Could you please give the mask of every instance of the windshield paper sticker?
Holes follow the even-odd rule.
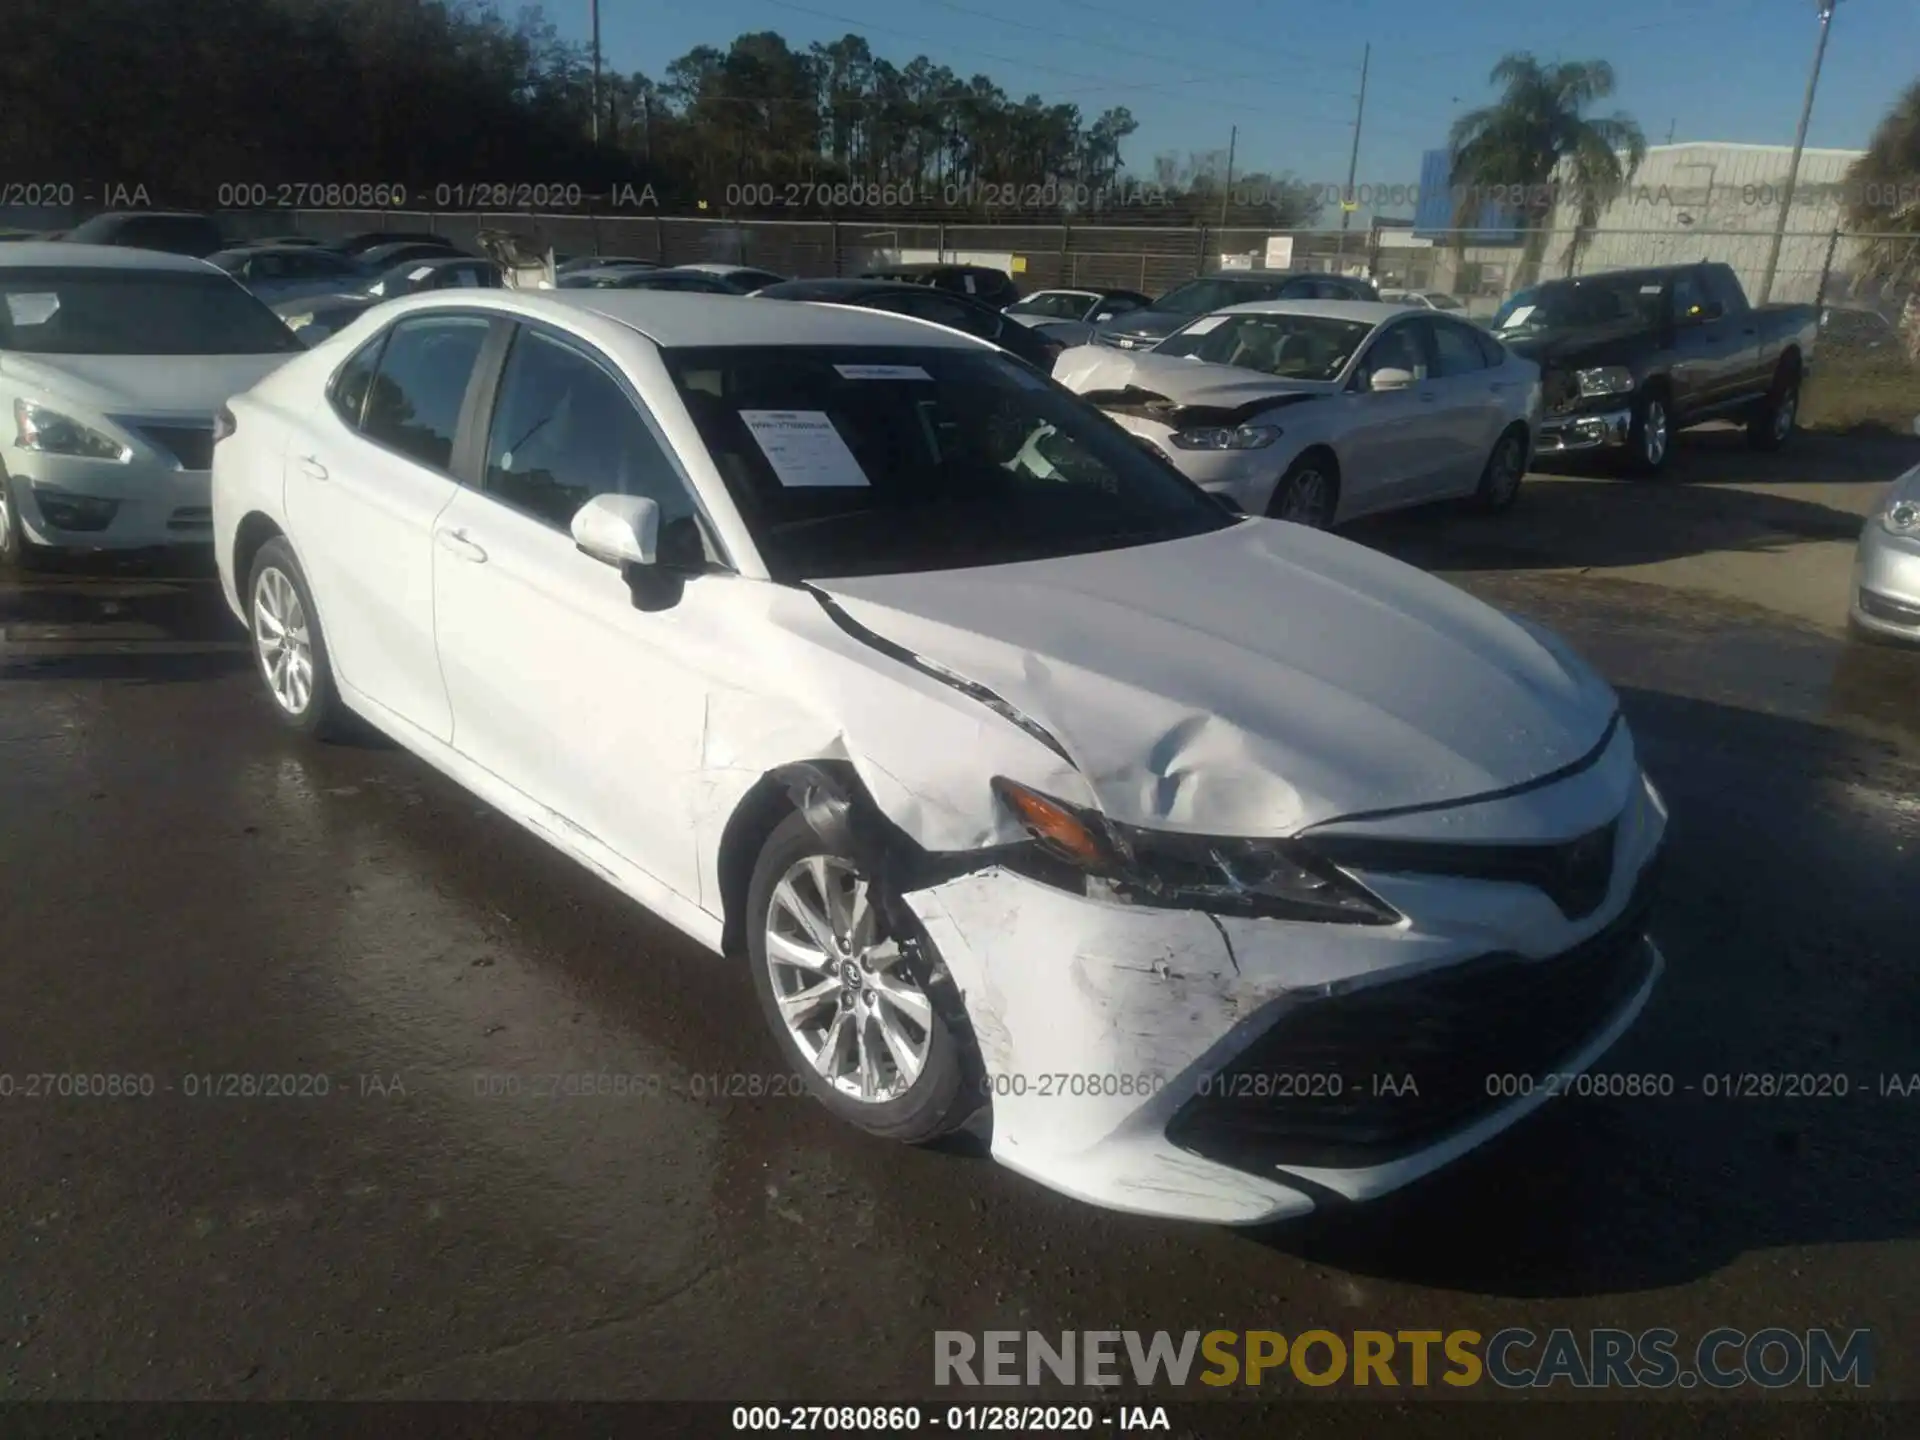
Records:
[[[1513,312],[1503,323],[1502,328],[1513,328],[1522,324],[1533,314],[1536,307],[1530,305],[1521,307]]]
[[[1195,321],[1188,326],[1182,333],[1186,335],[1204,335],[1224,324],[1231,317],[1224,315],[1210,315]]]
[[[740,415],[762,450],[781,484],[788,488],[865,488],[871,484],[826,412],[741,410]]]
[[[834,366],[841,378],[852,380],[900,380],[930,382],[932,378],[924,369],[916,366],[873,364],[852,364]]]
[[[421,266],[410,272],[407,278],[411,281],[416,282],[432,273],[432,266]]]
[[[61,306],[57,294],[45,292],[9,293],[6,298],[9,317],[12,324],[19,326],[31,326],[44,324],[51,319]]]

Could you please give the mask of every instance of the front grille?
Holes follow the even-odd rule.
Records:
[[[1602,905],[1612,885],[1618,820],[1569,841],[1542,845],[1476,845],[1394,840],[1360,836],[1325,836],[1304,840],[1305,847],[1344,868],[1390,874],[1428,874],[1530,885],[1546,894],[1569,920],[1584,919]]]
[[[1512,1100],[1520,1087],[1504,1077],[1539,1077],[1567,1063],[1643,986],[1654,961],[1642,937],[1656,879],[1650,863],[1623,915],[1587,942],[1542,961],[1499,953],[1397,982],[1305,1003],[1281,1016],[1179,1110],[1166,1131],[1170,1141],[1188,1151],[1250,1173],[1267,1173],[1277,1166],[1370,1167],[1428,1148]]]
[[[1859,606],[1862,612],[1870,617],[1890,623],[1912,626],[1920,626],[1920,606],[1909,605],[1863,589],[1859,593]]]
[[[160,425],[141,425],[140,432],[151,444],[175,457],[183,469],[196,471],[209,470],[214,446],[212,426]]]

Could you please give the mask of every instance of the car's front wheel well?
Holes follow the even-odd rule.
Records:
[[[247,584],[255,558],[262,546],[272,539],[282,537],[283,533],[277,525],[262,512],[254,511],[246,515],[237,527],[232,551],[232,571],[235,589],[244,602]]]
[[[851,794],[866,795],[855,769],[843,760],[815,760],[800,766],[783,766],[763,774],[738,803],[723,829],[717,857],[717,877],[722,908],[724,953],[731,957],[745,957],[748,892],[758,857],[774,830],[798,808],[793,795],[799,770],[819,771]]]

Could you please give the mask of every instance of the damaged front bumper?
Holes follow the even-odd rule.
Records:
[[[996,867],[966,874],[904,895],[961,991],[981,1054],[993,1110],[993,1157],[1049,1187],[1112,1209],[1215,1223],[1257,1224],[1386,1193],[1440,1168],[1523,1118],[1551,1093],[1537,1077],[1580,1072],[1609,1048],[1643,1008],[1665,964],[1643,928],[1666,817],[1623,735],[1597,766],[1547,789],[1453,810],[1429,832],[1512,837],[1582,833],[1598,817],[1612,824],[1610,878],[1603,903],[1575,922],[1536,886],[1460,875],[1355,873],[1408,920],[1387,928],[1235,917],[1090,899]]]

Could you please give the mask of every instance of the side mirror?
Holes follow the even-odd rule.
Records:
[[[569,527],[578,549],[593,558],[616,567],[636,566],[649,567],[656,564],[660,515],[657,502],[647,497],[617,494],[599,494],[575,511]]]
[[[1408,370],[1392,367],[1384,367],[1371,372],[1368,388],[1373,392],[1388,392],[1409,389],[1415,382],[1415,376]]]

